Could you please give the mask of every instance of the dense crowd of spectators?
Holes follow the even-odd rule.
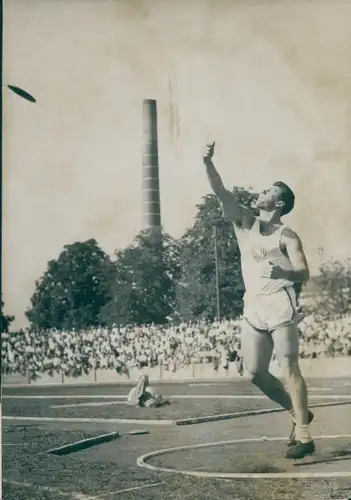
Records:
[[[161,326],[116,326],[111,329],[98,328],[87,331],[63,331],[51,330],[44,332],[32,332],[28,330],[15,333],[2,333],[2,373],[27,375],[34,379],[44,373],[63,373],[67,376],[78,376],[100,368],[114,368],[119,373],[128,373],[131,368],[138,367],[163,365],[165,369],[175,371],[180,367],[194,363],[213,362],[217,369],[220,365],[226,368],[231,361],[240,360],[240,339],[242,320],[225,320],[211,323],[205,321]],[[351,356],[351,316],[346,316],[328,322],[319,314],[310,314],[300,322],[301,344],[300,349],[301,357],[340,356]]]

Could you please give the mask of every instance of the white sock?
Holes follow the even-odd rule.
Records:
[[[304,425],[296,424],[296,440],[301,442],[302,443],[307,443],[312,441],[313,440],[310,434],[308,425]]]

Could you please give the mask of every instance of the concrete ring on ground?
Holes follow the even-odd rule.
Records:
[[[215,472],[197,471],[176,469],[151,465],[147,463],[150,458],[185,450],[222,446],[230,444],[235,444],[253,442],[276,441],[286,441],[286,437],[263,437],[261,438],[249,438],[198,444],[170,448],[151,452],[138,457],[137,461],[137,465],[142,468],[146,468],[154,471],[180,474],[203,478],[224,479],[297,479],[324,478],[340,478],[351,477],[351,471],[333,472],[327,472],[293,473],[288,472],[284,473],[229,473]],[[351,434],[343,435],[330,435],[318,436],[314,439],[334,439],[351,438]]]

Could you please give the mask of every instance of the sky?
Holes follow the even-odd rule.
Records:
[[[278,179],[288,183],[296,193],[296,208],[284,221],[301,236],[311,268],[316,269],[319,263],[319,248],[324,247],[324,258],[343,258],[351,255],[350,213],[351,203],[350,96],[351,3],[344,0],[4,0],[4,83],[20,86],[34,95],[38,103],[32,104],[3,89],[3,295],[6,313],[16,314],[16,327],[25,326],[24,310],[29,306],[36,280],[44,273],[48,261],[58,257],[64,245],[94,237],[108,254],[128,245],[141,228],[142,102],[145,98],[157,99],[162,223],[167,232],[178,238],[192,223],[197,205],[209,189],[201,158],[205,143],[216,140],[215,163],[227,186],[250,186],[260,190]]]

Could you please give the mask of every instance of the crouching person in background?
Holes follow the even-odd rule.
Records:
[[[161,406],[165,403],[163,399],[162,395],[157,395],[155,391],[149,384],[149,379],[147,375],[142,375],[139,380],[136,386],[130,390],[127,400],[128,404],[135,406],[144,407],[157,407]]]

